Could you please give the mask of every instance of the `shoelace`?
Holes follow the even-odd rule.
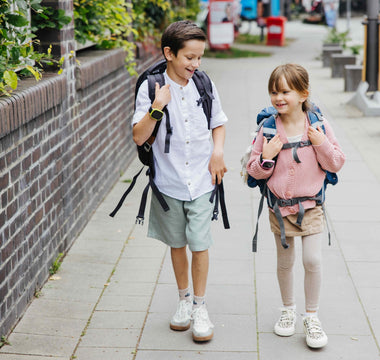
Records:
[[[292,310],[283,310],[279,321],[279,325],[282,327],[288,327],[293,323],[294,319],[294,315]]]
[[[318,319],[311,317],[310,319],[306,319],[306,329],[310,337],[317,339],[322,336],[323,332],[322,330],[320,321]]]
[[[211,323],[209,319],[208,314],[204,307],[201,306],[201,307],[194,309],[192,315],[192,319],[193,319],[195,324],[200,325],[205,325],[210,326],[211,324]]]
[[[175,318],[178,319],[182,319],[185,317],[189,316],[189,313],[187,301],[180,301],[178,305],[177,311],[175,315]]]

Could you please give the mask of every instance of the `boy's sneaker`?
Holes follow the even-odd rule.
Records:
[[[193,306],[192,301],[184,300],[182,300],[178,302],[178,303],[176,312],[172,318],[170,323],[170,327],[172,330],[183,331],[184,331],[190,328],[191,321],[192,307]]]
[[[212,339],[213,335],[213,330],[214,326],[211,322],[209,318],[207,309],[205,305],[201,305],[193,310],[192,316],[193,322],[193,340],[199,342],[208,341]]]
[[[277,321],[274,327],[274,331],[276,335],[283,336],[290,336],[294,334],[295,332],[296,318],[296,314],[295,310],[286,308],[281,309],[282,313],[280,319]]]
[[[308,346],[312,348],[320,348],[325,346],[328,342],[328,338],[322,328],[321,323],[316,316],[308,316],[303,319],[304,329],[306,336],[306,341]]]

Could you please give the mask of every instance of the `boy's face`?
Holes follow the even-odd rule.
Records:
[[[195,70],[200,66],[201,62],[201,57],[203,56],[205,48],[205,42],[200,40],[187,40],[183,48],[178,51],[177,56],[174,55],[169,47],[164,47],[164,53],[167,60],[167,72],[170,78],[177,83],[183,86],[185,86],[193,75]]]

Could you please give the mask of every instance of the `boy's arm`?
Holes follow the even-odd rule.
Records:
[[[225,172],[228,172],[224,162],[224,152],[225,130],[225,126],[223,125],[218,127],[217,127],[212,130],[212,135],[214,144],[214,148],[210,159],[209,166],[209,170],[211,174],[212,178],[212,184],[215,185],[217,179],[218,184],[220,184]]]
[[[152,133],[156,124],[156,120],[152,119],[148,111],[141,120],[133,126],[133,139],[136,144],[140,146],[144,144],[146,140],[148,140]],[[156,83],[155,95],[155,99],[151,106],[154,110],[155,109],[161,110],[170,102],[171,98],[169,87],[169,83],[160,88],[158,83]]]

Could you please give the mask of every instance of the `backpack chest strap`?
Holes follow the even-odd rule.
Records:
[[[294,159],[297,163],[301,163],[297,153],[298,148],[306,147],[307,146],[311,146],[312,144],[310,140],[305,140],[307,141],[303,141],[288,143],[283,144],[282,150],[283,149],[292,149],[292,154]]]

